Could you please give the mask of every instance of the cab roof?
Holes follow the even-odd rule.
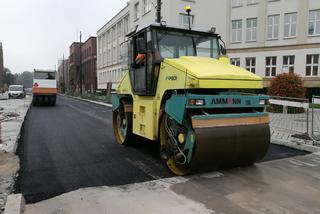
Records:
[[[133,37],[149,29],[153,29],[169,31],[174,32],[179,32],[193,34],[201,35],[206,36],[214,36],[219,37],[220,35],[216,33],[214,33],[210,31],[204,31],[192,30],[180,28],[170,26],[159,24],[152,24],[148,26],[143,28],[138,31],[136,31],[138,27],[137,25],[136,30],[133,31],[126,35],[129,38]]]

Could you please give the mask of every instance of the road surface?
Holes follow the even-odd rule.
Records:
[[[156,146],[150,142],[140,139],[132,147],[126,147],[118,145],[113,137],[112,120],[112,113],[111,108],[73,99],[63,96],[58,96],[56,107],[31,107],[25,122],[20,144],[18,151],[21,161],[21,169],[19,178],[17,184],[17,192],[22,192],[26,199],[27,203],[32,203],[46,199],[74,190],[85,187],[104,186],[115,186],[172,177],[173,176],[167,168],[162,163],[157,154]],[[272,145],[264,161],[305,154],[306,153],[278,146]]]

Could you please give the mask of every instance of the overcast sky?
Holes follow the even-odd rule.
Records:
[[[0,40],[3,44],[4,54],[4,64],[14,73],[19,73],[25,71],[31,71],[35,68],[53,69],[59,58],[62,58],[63,53],[68,57],[70,44],[75,41],[79,41],[79,32],[82,31],[84,41],[90,36],[96,36],[96,32],[111,18],[125,6],[128,0],[33,0],[0,0]]]

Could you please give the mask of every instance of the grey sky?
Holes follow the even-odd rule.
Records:
[[[25,71],[31,71],[35,68],[53,69],[57,62],[58,58],[62,58],[63,52],[67,58],[69,52],[69,46],[74,41],[79,41],[79,32],[82,31],[84,41],[91,35],[95,36],[98,29],[104,25],[107,21],[126,5],[127,0],[54,0],[0,0],[0,40],[3,44],[4,54],[4,64],[14,73],[19,73]]]

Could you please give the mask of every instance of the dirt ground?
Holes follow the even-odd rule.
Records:
[[[17,156],[11,153],[8,153],[0,152],[0,213],[3,213],[6,197],[12,192],[13,188],[14,181],[16,177],[16,175],[19,169],[19,160]]]

